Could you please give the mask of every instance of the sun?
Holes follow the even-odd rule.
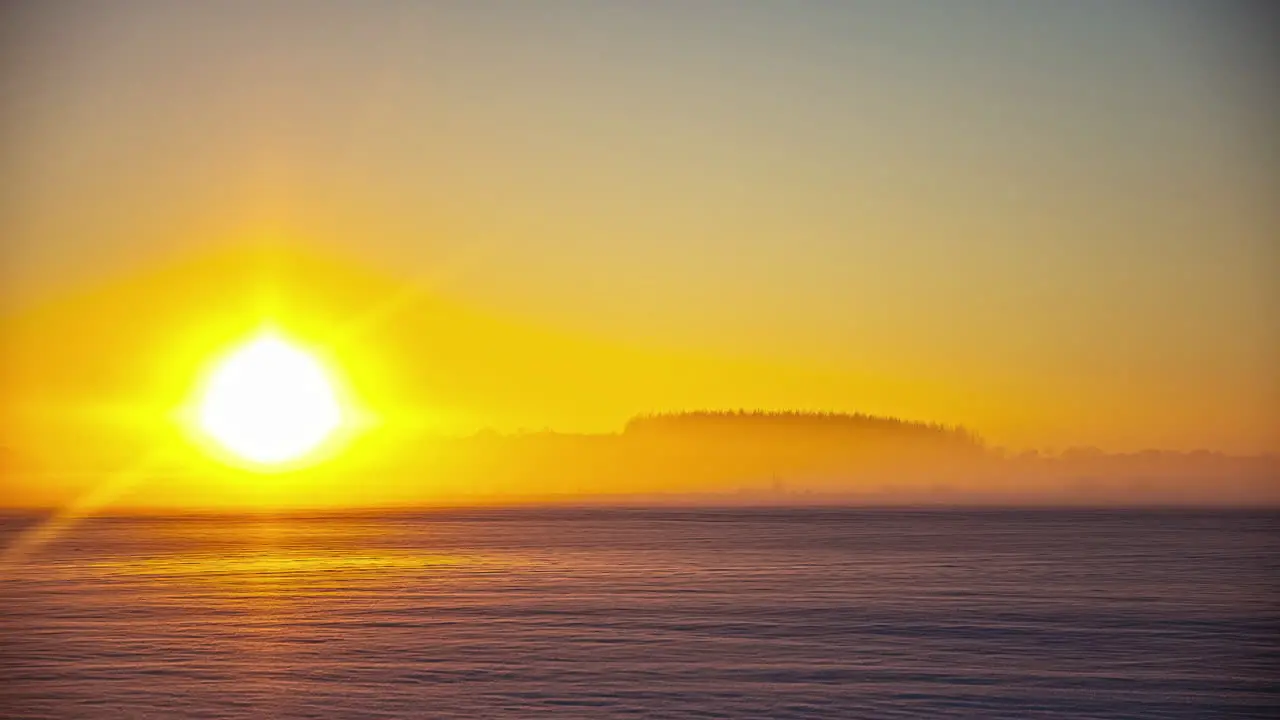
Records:
[[[199,402],[197,420],[200,429],[237,458],[261,465],[279,465],[300,460],[319,448],[343,424],[343,410],[332,381],[322,364],[312,355],[275,334],[266,333],[234,351],[217,366],[208,378]]]

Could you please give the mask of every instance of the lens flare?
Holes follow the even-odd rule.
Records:
[[[235,351],[214,370],[207,383],[198,409],[198,423],[203,432],[237,457],[257,464],[272,465],[298,460],[315,450],[342,425],[343,412],[332,382],[321,363],[307,352],[274,335],[264,335]]]

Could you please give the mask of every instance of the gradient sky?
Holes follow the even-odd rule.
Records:
[[[15,311],[79,287],[221,245],[273,238],[339,250],[430,285],[432,292],[491,313],[614,342],[885,380],[881,387],[918,386],[928,393],[877,394],[874,410],[969,424],[997,442],[1023,446],[1204,447],[1250,451],[1280,449],[1280,324],[1277,317],[1276,107],[1270,100],[1274,54],[1241,5],[1179,2],[983,2],[517,1],[505,2],[46,2],[10,11],[2,71],[5,145],[2,306]],[[847,391],[834,409],[860,409]]]

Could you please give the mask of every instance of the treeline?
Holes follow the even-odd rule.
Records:
[[[650,434],[699,436],[709,434],[733,434],[756,435],[764,434],[829,436],[835,434],[863,439],[891,438],[942,442],[980,447],[984,444],[976,434],[960,426],[906,420],[898,418],[858,413],[749,410],[705,410],[637,415],[626,423],[623,434],[633,436]]]
[[[989,447],[965,428],[862,414],[740,410],[652,414],[633,417],[619,433],[575,434],[544,431],[503,434],[487,430],[467,436],[416,435],[366,454],[355,453],[305,470],[296,487],[307,490],[290,501],[306,502],[306,495],[320,488],[355,505],[410,505],[440,502],[505,502],[513,498],[601,499],[636,498],[636,502],[840,503],[878,505],[946,504],[1121,505],[1176,504],[1280,507],[1280,457],[1272,455],[1246,457],[1207,452],[1108,453],[1092,448],[1071,448],[1059,454],[1009,453]],[[17,504],[55,506],[91,490],[99,475],[53,469],[48,457],[28,459],[0,450],[0,506]],[[257,483],[211,482],[181,466],[156,475],[163,480],[141,485],[124,503],[182,506],[201,503],[226,488],[257,488]]]
[[[711,493],[772,502],[784,497],[804,501],[820,498],[856,502],[1118,503],[1265,504],[1280,501],[1280,463],[1275,456],[1239,457],[1201,451],[1188,453],[1157,451],[1110,454],[1094,448],[1071,448],[1059,454],[1009,453],[987,446],[979,436],[963,427],[855,413],[748,410],[703,410],[639,415],[630,419],[620,433],[581,435],[544,432],[504,435],[485,433],[440,446],[444,467],[432,473],[433,478],[459,478],[458,492],[483,484],[500,494],[508,488],[549,487],[572,493]]]
[[[414,455],[425,462],[421,472],[439,486],[456,481],[459,493],[482,487],[499,495],[510,488],[559,488],[567,492],[605,493],[614,492],[640,493],[735,492],[745,489],[784,487],[830,493],[887,484],[917,489],[938,482],[941,477],[979,474],[995,457],[976,435],[963,428],[862,414],[751,410],[701,411],[639,415],[627,422],[621,432],[590,435],[540,431],[503,435],[490,431],[425,445]]]

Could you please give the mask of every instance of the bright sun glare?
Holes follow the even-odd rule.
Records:
[[[275,335],[264,335],[233,352],[212,372],[201,399],[198,414],[199,427],[234,455],[249,461],[262,464],[279,464],[299,459],[315,449],[342,424],[342,411],[332,383],[321,363],[313,356]]]

